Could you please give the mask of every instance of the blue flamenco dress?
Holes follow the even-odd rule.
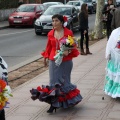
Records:
[[[72,58],[75,57],[76,57],[80,54],[79,53],[77,49],[73,49],[69,55],[63,58],[62,62],[58,67],[55,63],[54,57],[56,53],[55,53],[57,49],[56,46],[56,40],[53,35],[54,35],[54,30],[51,30],[48,34],[48,41],[46,49],[42,54],[44,58],[49,58],[49,85],[42,85],[42,87],[38,86],[37,88],[30,90],[32,96],[30,97],[34,100],[39,99],[40,101],[48,103],[55,107],[60,108],[58,107],[67,108],[73,106],[77,104],[82,101],[82,96],[80,95],[80,91],[81,90],[77,89],[77,86],[71,83],[71,73],[73,66]],[[73,36],[72,32],[66,28],[64,28],[64,36],[67,37],[68,35]]]
[[[106,58],[110,57],[109,58],[107,62],[106,70],[105,83],[104,89],[105,93],[113,98],[115,98],[120,97],[120,28],[118,28],[114,30],[111,35],[108,41],[106,49]]]

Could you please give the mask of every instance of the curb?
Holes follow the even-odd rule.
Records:
[[[0,27],[0,30],[4,29],[9,28],[9,25],[7,26]]]
[[[31,58],[27,60],[16,65],[12,67],[8,68],[8,72],[11,72],[17,69],[26,65],[39,59],[43,57],[40,55],[37,56],[31,57]]]

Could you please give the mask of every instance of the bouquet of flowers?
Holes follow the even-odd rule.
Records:
[[[56,65],[59,66],[61,64],[63,57],[63,55],[64,51],[74,49],[76,47],[77,41],[75,38],[68,35],[68,37],[67,38],[63,38],[60,42],[60,50],[57,50],[57,53],[54,57]]]
[[[11,95],[12,97],[10,86],[7,85],[5,81],[0,79],[0,110],[2,110],[5,106],[6,108],[7,104],[9,104],[8,100]]]

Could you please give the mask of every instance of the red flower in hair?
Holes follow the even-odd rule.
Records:
[[[68,20],[66,16],[63,16],[64,22],[67,22]]]

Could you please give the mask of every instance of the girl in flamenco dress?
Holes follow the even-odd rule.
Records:
[[[65,50],[63,53],[63,57],[62,62],[58,67],[55,63],[55,61],[54,56],[56,55],[56,51],[60,49],[60,42],[63,38],[68,37],[68,35],[73,37],[73,35],[72,31],[65,27],[66,25],[67,18],[64,16],[57,14],[52,16],[52,22],[53,28],[48,34],[48,41],[46,46],[46,50],[42,53],[42,55],[44,58],[44,65],[47,66],[47,58],[49,61],[49,75],[50,79],[49,84],[48,86],[42,85],[42,87],[38,86],[37,89],[34,89],[30,90],[32,96],[30,97],[34,100],[39,99],[39,100],[50,104],[50,107],[47,113],[51,113],[58,108],[62,107],[63,108],[68,108],[77,104],[82,100],[82,96],[80,94],[80,90],[77,89],[76,85],[73,85],[71,82],[71,73],[73,66],[72,58],[73,60],[73,58],[78,56],[79,54],[77,48],[76,48],[69,50]]]
[[[115,98],[120,97],[120,27],[114,30],[113,31],[111,34],[111,35],[107,43],[106,50],[106,57],[107,61],[106,74],[105,86],[104,87],[105,93],[113,98]]]

